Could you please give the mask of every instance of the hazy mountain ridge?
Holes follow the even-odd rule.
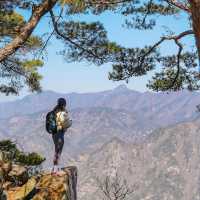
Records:
[[[136,124],[137,123],[135,117],[123,110],[115,110],[111,108],[84,108],[78,109],[78,108],[71,111],[71,116],[73,120],[73,125],[71,129],[67,132],[66,137],[66,152],[74,153],[86,151],[90,150],[91,151],[98,146],[100,146],[105,142],[115,136],[120,137],[126,139],[127,137],[131,138],[135,137],[138,132],[139,128]],[[30,150],[30,146],[37,144],[38,146],[38,150],[42,153],[46,152],[42,150],[45,144],[52,143],[50,135],[46,132],[45,127],[45,117],[46,113],[42,112],[43,113],[36,113],[29,115],[24,115],[16,117],[12,117],[8,119],[0,120],[1,127],[0,132],[0,138],[6,137],[5,135],[9,138],[17,139],[21,145],[23,145],[25,149]],[[51,151],[53,145],[46,145],[47,152]]]
[[[81,196],[80,199],[92,200],[94,194],[97,195],[97,189],[95,186],[95,177],[99,176],[103,178],[106,174],[110,175],[118,171],[123,178],[127,179],[130,185],[138,185],[138,188],[130,199],[139,200],[149,199],[150,200],[155,200],[166,199],[175,200],[179,199],[184,200],[196,200],[200,198],[199,184],[200,178],[200,136],[200,120],[184,123],[179,124],[170,128],[162,129],[149,135],[145,143],[143,144],[128,144],[115,138],[97,150],[93,154],[89,155],[85,161],[80,164],[81,184],[87,186],[79,188]],[[89,190],[91,192],[85,192]]]
[[[136,112],[139,117],[151,118],[155,120],[155,116],[161,117],[165,120],[170,119],[169,125],[174,120],[178,122],[193,117],[195,113],[195,107],[199,104],[200,94],[196,92],[192,93],[187,91],[167,93],[152,93],[148,92],[142,93],[134,91],[129,89],[124,86],[120,86],[112,90],[94,93],[78,94],[79,93],[61,94],[49,91],[36,95],[30,95],[20,100],[12,102],[4,103],[0,103],[0,118],[7,118],[24,114],[31,114],[35,112],[49,111],[56,103],[57,98],[61,96],[65,97],[67,100],[69,105],[68,106],[70,110],[77,108],[102,107],[107,107],[115,109],[123,109],[133,113]]]
[[[130,200],[155,200],[166,199],[175,200],[179,199],[184,200],[200,200],[199,188],[200,176],[199,172],[200,164],[200,124],[199,115],[196,111],[196,106],[200,98],[200,93],[191,93],[186,91],[175,93],[141,93],[130,90],[123,86],[112,90],[98,93],[80,94],[73,93],[66,96],[69,101],[70,114],[73,121],[73,125],[67,133],[65,137],[65,146],[63,152],[62,162],[65,164],[74,164],[78,166],[79,170],[79,199],[93,200],[96,193],[96,189],[94,177],[98,175],[102,177],[106,174],[111,174],[118,170],[124,178],[126,178],[131,185],[136,183],[140,187]],[[50,167],[54,149],[51,136],[46,133],[45,128],[45,115],[55,104],[57,98],[64,95],[48,92],[49,96],[44,93],[27,97],[20,101],[14,102],[10,104],[12,109],[17,108],[16,112],[12,113],[8,110],[10,117],[0,120],[0,139],[10,138],[14,140],[26,151],[36,151],[41,153],[47,158],[46,167]],[[2,104],[0,104],[0,118],[5,118],[2,109]],[[22,108],[22,112],[18,111]]]
[[[178,123],[182,121],[191,121],[199,115],[195,110],[199,95],[198,93],[192,93],[185,91],[177,93],[163,94],[160,93],[156,94],[148,92],[144,93],[136,92],[128,89],[124,86],[121,86],[113,90],[96,93],[80,94],[72,93],[70,104],[70,113],[73,120],[73,126],[67,133],[64,152],[74,156],[82,152],[92,152],[113,137],[117,137],[125,141],[134,141],[150,133],[153,129],[170,126]],[[60,95],[49,91],[46,93],[42,93],[38,95],[31,95],[20,101],[8,103],[19,109],[26,101],[24,108],[31,107],[27,114],[24,113],[22,108],[22,112],[15,116],[0,120],[0,139],[7,137],[18,141],[27,151],[31,151],[33,147],[37,147],[38,151],[45,154],[49,158],[51,157],[46,152],[52,152],[53,148],[51,138],[45,131],[45,117],[47,112],[55,105],[56,100]],[[0,117],[2,112],[0,108]]]

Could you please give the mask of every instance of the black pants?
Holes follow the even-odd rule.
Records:
[[[55,147],[54,162],[53,160],[54,165],[57,165],[63,149],[64,143],[64,133],[63,131],[59,131],[58,133],[52,135],[53,140]]]

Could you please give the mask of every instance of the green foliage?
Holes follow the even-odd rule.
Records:
[[[145,75],[149,72],[157,69],[160,65],[163,69],[161,73],[155,72],[153,79],[146,85],[151,89],[158,91],[173,90],[177,90],[186,88],[191,90],[195,90],[199,89],[198,73],[196,64],[197,60],[197,53],[189,52],[184,53],[181,49],[184,46],[174,38],[174,42],[178,46],[179,50],[177,54],[170,55],[163,57],[159,51],[159,45],[166,40],[172,40],[173,35],[166,36],[166,38],[155,44],[141,48],[126,48],[111,42],[108,40],[106,31],[103,26],[103,25],[98,22],[87,24],[84,22],[77,22],[71,21],[69,22],[63,21],[58,24],[58,28],[61,34],[57,33],[58,39],[61,39],[65,44],[65,49],[61,53],[68,62],[81,61],[88,61],[100,65],[106,63],[112,63],[113,69],[109,74],[109,79],[115,81],[124,80],[128,81],[132,77]],[[159,18],[158,16],[171,16],[178,15],[182,10],[174,5],[170,4],[163,0],[158,0],[141,1],[139,0],[123,1],[110,0],[101,2],[93,0],[82,1],[76,0],[62,0],[62,7],[67,6],[67,15],[73,15],[79,13],[84,14],[88,14],[88,12],[98,15],[105,11],[113,11],[124,16],[125,18],[125,24],[127,28],[133,28],[141,30],[152,29],[156,26],[156,23]],[[179,57],[180,57],[182,64],[179,66]],[[188,67],[188,64],[194,67]],[[63,37],[64,35],[68,37]]]
[[[31,60],[27,60],[22,63],[22,67],[23,66],[25,70],[30,71],[34,71],[38,69],[36,68],[43,66],[44,63],[40,60],[38,59],[35,59]]]
[[[42,48],[43,44],[42,38],[38,36],[31,35],[28,39],[14,55],[10,56],[2,62],[0,64],[0,75],[1,79],[0,84],[0,92],[7,94],[5,95],[14,94],[18,94],[21,89],[26,85],[29,87],[32,92],[37,91],[37,92],[41,91],[40,81],[42,77],[38,72],[38,67],[42,67],[43,63],[40,59],[32,59],[33,55],[35,58],[35,53]],[[5,46],[11,42],[19,33],[22,28],[26,23],[26,21],[20,13],[16,11],[17,8],[29,10],[31,5],[29,1],[25,0],[20,1],[17,0],[13,1],[0,1],[0,43],[1,47]],[[32,3],[36,3],[41,1],[31,1]],[[27,3],[30,4],[28,7]]]
[[[150,48],[151,47],[146,47],[143,49],[136,48],[134,49],[123,49],[117,54],[115,63],[113,66],[113,71],[109,73],[109,79],[116,80],[114,81],[121,80],[128,80],[132,76],[139,76],[144,75],[155,68],[155,63],[159,55],[159,54],[155,49],[152,53],[147,56],[145,56],[149,50]]]
[[[31,166],[40,165],[45,159],[43,157],[36,153],[31,153],[25,154],[21,152],[20,152],[16,154],[15,161],[18,163],[25,165]]]
[[[175,37],[174,33],[163,36],[159,42],[142,48],[135,47],[131,48],[126,48],[109,40],[107,36],[107,32],[103,26],[99,21],[88,23],[75,20],[68,21],[69,17],[85,15],[89,13],[99,15],[104,12],[112,12],[124,16],[124,28],[132,28],[142,30],[152,29],[156,26],[160,16],[176,16],[184,10],[179,6],[174,6],[174,4],[164,0],[150,0],[146,1],[140,0],[80,0],[58,0],[56,9],[55,9],[49,10],[50,18],[54,31],[50,35],[45,43],[40,36],[32,34],[16,52],[0,63],[0,75],[1,79],[0,86],[0,92],[7,94],[18,94],[25,84],[28,86],[32,92],[37,91],[41,91],[40,81],[42,77],[38,72],[38,68],[42,66],[41,56],[46,48],[49,38],[53,35],[64,43],[64,49],[60,49],[60,54],[63,55],[67,62],[79,62],[84,61],[98,65],[108,63],[112,65],[113,69],[109,74],[109,79],[116,81],[123,80],[127,81],[132,77],[145,75],[149,72],[155,70],[155,76],[150,81],[147,86],[151,89],[158,91],[173,90],[177,90],[186,88],[192,90],[199,89],[199,80],[197,66],[197,53],[188,48],[188,52],[183,51],[184,46],[180,40],[185,36]],[[15,38],[23,27],[27,22],[20,13],[22,9],[31,12],[37,9],[38,5],[45,2],[41,0],[2,0],[0,3],[0,45],[3,47]],[[173,53],[164,57],[159,53],[159,47],[163,42],[168,40],[173,41],[178,48],[177,53]],[[182,5],[189,9],[189,1],[181,1]],[[56,10],[56,14],[60,10],[60,16],[54,16],[54,10]],[[191,24],[191,16],[188,14],[188,23]],[[161,70],[157,71],[159,65]]]
[[[5,157],[4,159],[9,160],[13,162],[28,166],[36,166],[41,165],[45,158],[40,155],[36,153],[29,153],[27,154],[23,152],[18,149],[16,144],[13,142],[9,140],[2,140],[4,141],[0,141],[0,151],[3,152],[3,153]]]
[[[30,37],[29,37],[25,44],[25,47],[29,49],[27,50],[38,50],[38,48],[40,48],[43,44],[43,42],[41,38],[37,36],[32,36]]]
[[[156,91],[165,91],[172,90],[177,91],[186,88],[189,90],[196,90],[200,89],[199,73],[196,69],[197,65],[197,54],[195,53],[191,53],[187,52],[187,53],[182,54],[180,58],[180,66],[177,70],[177,58],[175,55],[171,56],[162,57],[161,56],[160,61],[163,67],[162,71],[154,75],[152,80],[148,82],[148,87]]]
[[[62,7],[66,6],[66,5],[68,6],[71,13],[80,13],[84,11],[85,11],[86,7],[85,1],[81,0],[60,0],[60,3]]]
[[[3,140],[1,141],[0,142],[0,150],[4,152],[4,151],[9,152],[14,152],[18,151],[15,143],[14,143],[9,140]]]
[[[4,12],[0,12],[0,38],[4,37],[14,37],[18,32],[20,27],[25,23],[24,20],[23,16],[15,12],[7,12],[9,13]]]
[[[149,0],[151,1],[138,1],[134,3],[130,6],[128,6],[123,10],[122,14],[127,17],[131,16],[131,18],[127,18],[125,21],[126,24],[128,28],[135,28],[140,30],[145,29],[154,29],[152,28],[156,25],[156,21],[158,20],[158,17],[157,16],[161,15],[165,16],[172,15],[179,13],[180,10],[174,7],[170,4],[163,3],[165,2],[163,1],[155,1]]]
[[[24,85],[24,83],[27,85],[32,92],[37,91],[41,91],[40,81],[43,77],[37,71],[39,67],[43,66],[43,62],[41,60],[37,59],[29,59],[31,60],[23,59],[19,59],[15,57],[9,57],[9,58],[1,63],[0,71],[0,75],[3,79],[7,80],[7,85],[3,85],[3,83],[0,87],[0,92],[2,92],[8,95],[12,93],[17,94],[18,94],[21,89]]]
[[[65,35],[66,38],[70,38],[71,44],[64,38],[60,37],[58,38],[62,39],[65,44],[65,48],[61,53],[65,57],[68,62],[78,61],[82,61],[85,60],[89,62],[92,62],[98,65],[111,61],[112,57],[114,59],[115,54],[121,50],[121,47],[116,44],[117,43],[111,42],[110,43],[107,37],[107,33],[104,28],[102,24],[98,22],[91,23],[79,22],[75,22],[71,21],[66,23],[64,22],[59,24],[60,32]]]
[[[36,71],[32,71],[29,75],[29,76],[26,80],[26,82],[29,87],[31,91],[32,92],[37,91],[41,91],[40,80],[42,80],[42,75],[41,75],[37,72]]]

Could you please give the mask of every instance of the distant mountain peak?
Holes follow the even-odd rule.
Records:
[[[122,91],[126,91],[130,89],[124,84],[118,86],[113,90]]]
[[[128,88],[126,84],[122,84],[118,86],[112,90],[112,93],[118,94],[121,93],[130,93],[139,94],[137,95],[141,94],[139,91],[133,90],[129,88]]]

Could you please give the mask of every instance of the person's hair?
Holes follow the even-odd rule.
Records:
[[[53,112],[65,111],[66,104],[66,100],[64,98],[60,98],[57,100],[57,104],[53,110],[55,111]]]
[[[65,98],[59,98],[57,101],[57,105],[65,107],[66,106],[66,102]]]

